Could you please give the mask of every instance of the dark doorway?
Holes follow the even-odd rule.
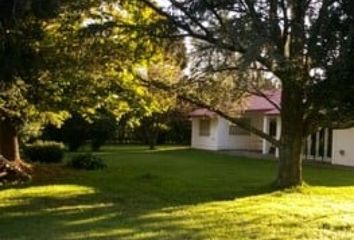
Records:
[[[328,134],[327,149],[327,153],[326,153],[328,158],[332,158],[333,138],[333,129],[328,129]]]
[[[311,135],[311,142],[310,151],[310,155],[315,157],[316,155],[316,143],[317,137],[316,139],[316,135],[315,133]]]
[[[271,119],[269,125],[269,134],[274,137],[276,137],[277,133],[277,123],[276,119]]]

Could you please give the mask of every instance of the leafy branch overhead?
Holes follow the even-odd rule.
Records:
[[[197,0],[185,1],[169,0],[163,1],[141,0],[137,3],[150,8],[162,17],[159,25],[137,22],[135,26],[153,38],[164,39],[183,39],[188,47],[188,81],[183,84],[188,95],[192,95],[194,102],[218,113],[236,124],[231,115],[234,110],[233,105],[225,105],[225,97],[237,107],[247,94],[263,96],[267,102],[271,99],[262,94],[268,87],[277,87],[282,89],[281,106],[274,106],[281,111],[282,126],[280,139],[272,141],[268,133],[248,128],[252,133],[273,143],[278,140],[280,153],[280,166],[276,183],[280,186],[292,186],[301,183],[301,156],[302,146],[307,136],[324,127],[333,128],[345,128],[354,126],[354,106],[352,76],[354,72],[352,61],[354,48],[354,6],[350,0],[258,0],[254,1],[244,0],[227,0],[219,1]]]
[[[118,118],[128,112],[135,112],[137,116],[148,115],[155,111],[160,111],[164,108],[153,94],[136,79],[135,74],[138,69],[146,69],[151,62],[159,62],[163,55],[162,48],[149,38],[139,36],[132,28],[128,31],[120,25],[134,23],[135,18],[144,19],[148,22],[153,21],[153,12],[147,9],[137,14],[131,14],[127,12],[137,7],[127,2],[118,3],[111,1],[35,1],[25,0],[21,2],[14,0],[0,3],[0,102],[0,136],[3,140],[0,144],[0,153],[10,160],[20,159],[18,135],[35,129],[39,130],[44,123],[49,123],[59,126],[69,117],[71,112],[77,112],[89,119],[95,116],[97,109],[105,109],[111,112]]]

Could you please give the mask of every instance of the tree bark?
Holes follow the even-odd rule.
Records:
[[[10,119],[5,119],[0,121],[0,154],[5,158],[10,161],[13,161],[20,160],[19,142],[16,128],[12,124]]]
[[[284,145],[281,146],[279,150],[279,163],[278,176],[276,182],[276,186],[280,188],[285,188],[297,186],[301,185],[303,180],[302,177],[302,155],[301,157],[302,149],[302,138],[289,135],[283,136]]]
[[[281,134],[279,152],[279,163],[278,174],[276,182],[277,187],[284,188],[297,186],[302,184],[302,150],[304,139],[303,107],[302,104],[303,94],[301,89],[294,84],[283,84],[281,118],[282,119]]]

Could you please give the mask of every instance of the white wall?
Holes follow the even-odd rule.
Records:
[[[243,150],[262,151],[262,139],[253,134],[249,135],[230,135],[229,130],[230,122],[220,117],[211,119],[211,123],[210,136],[199,136],[199,124],[200,118],[192,118],[192,136],[191,147],[196,149],[219,150]],[[263,127],[263,116],[258,114],[248,114],[243,117],[250,117],[252,126],[256,127],[261,130]]]
[[[272,116],[264,115],[262,116],[263,126],[263,132],[268,133],[270,132],[270,122],[275,120],[276,122],[276,139],[279,140],[281,135],[281,120],[280,116]],[[273,144],[269,142],[265,139],[262,139],[262,154],[267,154],[267,156],[270,152],[271,147],[273,147]],[[278,158],[279,156],[279,148],[276,148],[275,151],[275,157]]]
[[[218,118],[214,118],[210,119],[210,135],[208,136],[200,136],[199,133],[199,123],[201,119],[199,118],[192,118],[192,136],[191,147],[196,149],[217,150],[218,150],[217,138],[217,134]]]
[[[334,130],[333,133],[333,153],[332,151],[333,158],[332,163],[335,164],[341,165],[354,166],[354,128],[350,128],[352,129]]]
[[[250,135],[230,135],[229,130],[230,122],[222,118],[219,118],[218,131],[217,130],[218,149],[229,150],[243,150],[262,151],[262,140],[258,137],[252,134]],[[253,114],[247,114],[242,117],[249,117],[251,120],[251,125],[261,130],[263,127],[263,118],[261,115]]]
[[[249,150],[262,151],[262,139],[252,134],[250,135],[229,135],[229,122],[221,117],[210,119],[210,136],[199,136],[199,124],[200,118],[192,118],[192,148],[211,150]],[[332,163],[334,164],[350,166],[354,166],[354,128],[351,129],[335,130],[333,132]],[[259,129],[263,129],[263,115],[249,114],[244,117],[251,117],[251,124]]]

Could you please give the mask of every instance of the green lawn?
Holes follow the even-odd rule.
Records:
[[[40,168],[42,176],[34,179],[31,185],[0,190],[0,239],[119,239],[123,240],[152,239],[177,239],[181,240],[196,239],[230,239],[234,240],[249,239],[354,239],[354,171],[315,167],[305,167],[305,179],[309,185],[300,189],[284,191],[272,191],[270,185],[276,173],[276,164],[272,161],[245,159],[213,153],[179,148],[167,147],[151,152],[142,147],[106,147],[100,154],[109,166],[106,170],[93,172],[75,171],[59,166]]]

